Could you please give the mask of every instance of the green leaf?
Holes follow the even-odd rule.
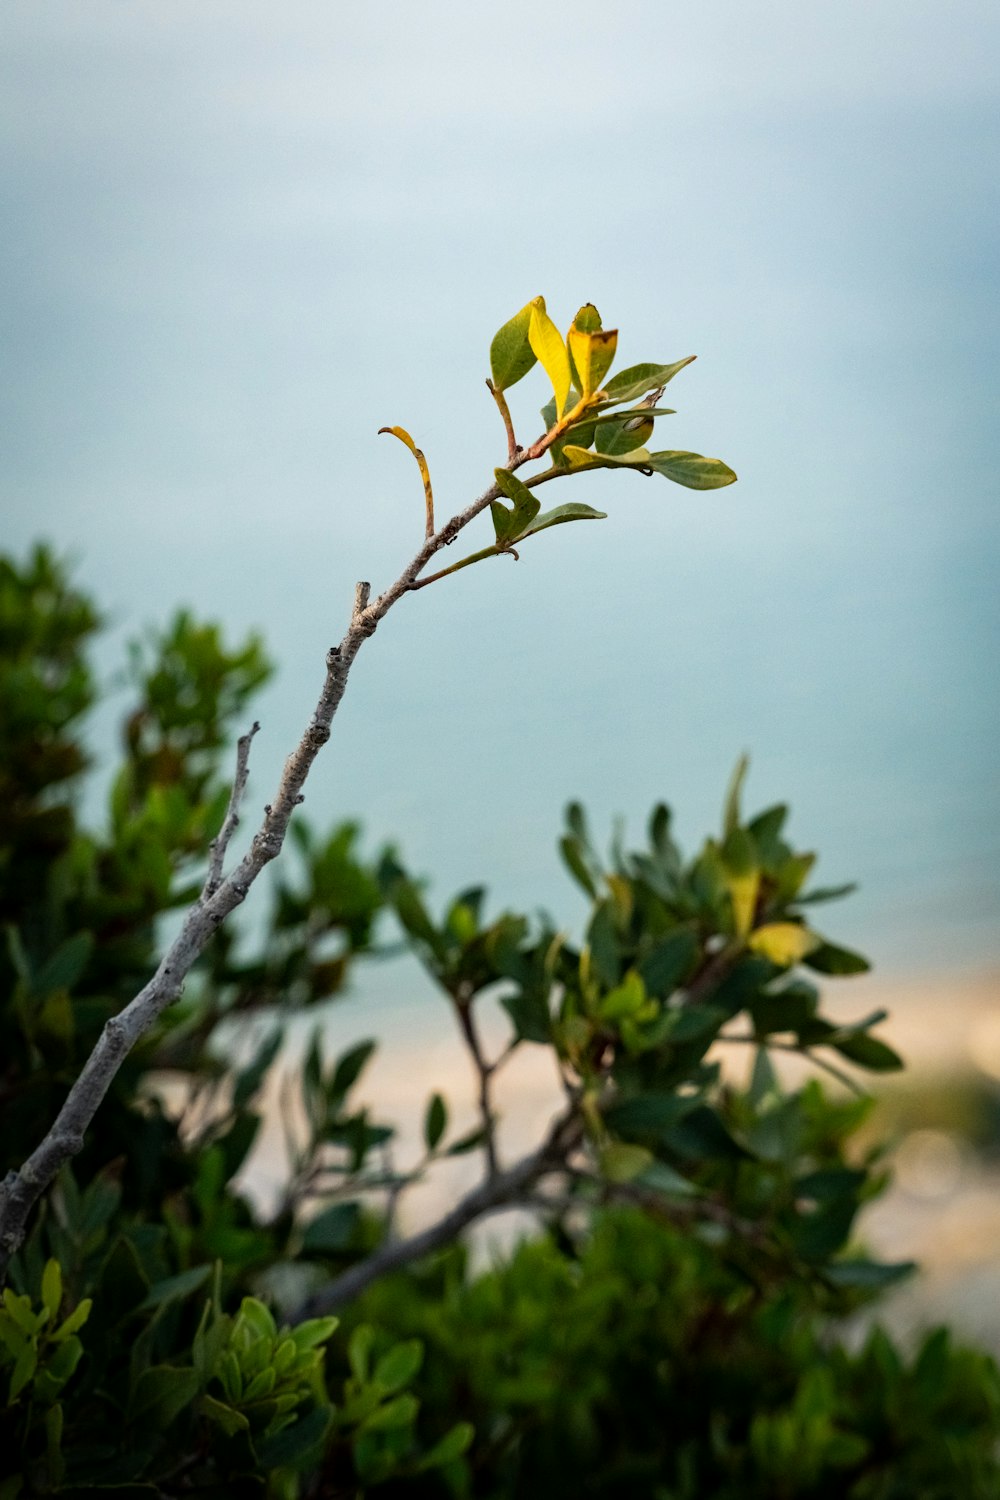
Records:
[[[361,1324],[352,1332],[348,1345],[348,1360],[355,1379],[359,1384],[367,1384],[369,1377],[371,1352],[375,1341],[375,1330],[371,1325]]]
[[[475,1430],[469,1422],[459,1422],[426,1453],[418,1461],[416,1467],[418,1471],[424,1471],[431,1468],[442,1467],[453,1462],[470,1448]]]
[[[609,1129],[617,1134],[630,1135],[657,1134],[676,1125],[696,1104],[697,1100],[666,1092],[650,1092],[638,1094],[615,1103],[605,1111],[604,1117]]]
[[[843,1057],[868,1070],[879,1072],[901,1070],[904,1066],[903,1061],[895,1051],[885,1043],[869,1035],[859,1032],[858,1034],[830,1043]]]
[[[33,1338],[39,1327],[39,1323],[31,1309],[31,1302],[29,1296],[16,1294],[8,1287],[3,1290],[3,1303],[7,1313],[14,1324],[29,1338]]]
[[[599,312],[593,304],[589,303],[582,306],[578,311],[573,321],[573,327],[584,332],[593,333],[602,329],[602,322]]]
[[[357,1081],[377,1047],[377,1042],[368,1038],[343,1054],[337,1063],[330,1089],[331,1097],[342,1100]]]
[[[447,1128],[448,1114],[446,1102],[440,1093],[435,1092],[431,1097],[426,1110],[423,1129],[425,1143],[428,1151],[433,1152],[441,1140]]]
[[[695,933],[690,928],[681,928],[670,933],[651,950],[638,966],[648,993],[655,996],[665,998],[680,984],[687,975],[698,954],[699,946]]]
[[[405,1393],[396,1397],[384,1405],[378,1407],[363,1424],[363,1430],[377,1430],[398,1429],[410,1426],[415,1419],[419,1408],[419,1400],[411,1394]]]
[[[816,971],[830,975],[849,975],[867,972],[870,966],[867,960],[860,954],[827,942],[822,943],[809,953],[805,961],[809,967]]]
[[[728,486],[736,481],[737,475],[721,460],[679,450],[654,453],[649,456],[648,465],[656,472],[685,487],[697,490],[709,490]]]
[[[794,899],[796,907],[807,904],[818,904],[843,898],[856,892],[858,888],[857,883],[848,882],[837,886],[827,887],[820,887],[800,895],[796,895]]]
[[[667,385],[680,370],[692,363],[696,356],[690,356],[672,364],[662,365],[648,363],[638,364],[621,372],[610,380],[604,389],[607,397],[615,404],[621,404],[637,400],[650,391]]]
[[[279,1025],[263,1043],[248,1066],[240,1071],[237,1075],[233,1098],[233,1104],[236,1109],[241,1109],[256,1093],[282,1045],[284,1034],[283,1029]]]
[[[496,502],[490,503],[498,542],[515,541],[528,532],[531,523],[538,514],[540,503],[530,490],[507,469],[499,468],[494,470],[497,486],[513,503],[513,510],[509,512]]]
[[[77,1332],[86,1323],[93,1305],[92,1299],[86,1298],[81,1301],[51,1336],[54,1342],[62,1342]]]
[[[129,1406],[129,1423],[149,1422],[161,1429],[167,1427],[193,1401],[198,1389],[198,1377],[193,1369],[161,1365],[152,1367],[143,1372],[135,1386]]]
[[[528,334],[533,302],[524,306],[515,316],[501,327],[492,340],[490,351],[490,362],[494,387],[499,391],[503,391],[519,381],[534,365],[537,357],[530,344]]]
[[[779,836],[790,809],[784,804],[778,804],[769,808],[752,819],[747,826],[754,839],[762,865],[772,873],[776,873],[778,866],[787,858],[789,851]]]
[[[646,1005],[647,998],[644,984],[639,974],[631,969],[626,975],[622,983],[608,991],[602,998],[598,1007],[598,1014],[602,1020],[612,1022],[634,1015]]]
[[[448,1148],[446,1153],[449,1157],[463,1155],[477,1148],[482,1145],[486,1137],[485,1129],[478,1127],[456,1141]]]
[[[838,1287],[862,1290],[881,1291],[907,1278],[917,1270],[917,1263],[912,1261],[896,1263],[878,1263],[863,1259],[853,1259],[838,1262],[828,1267],[825,1273],[828,1280]]]
[[[38,1351],[35,1343],[26,1343],[15,1362],[9,1385],[9,1403],[15,1402],[21,1393],[35,1375],[38,1362]]]
[[[199,1402],[199,1411],[230,1438],[240,1432],[249,1432],[249,1422],[247,1417],[233,1407],[205,1394]]]
[[[663,1162],[655,1161],[637,1178],[638,1184],[666,1196],[677,1197],[687,1197],[696,1196],[700,1193],[700,1189],[672,1167]]]
[[[556,402],[557,417],[561,418],[565,410],[571,385],[571,378],[568,352],[562,336],[546,312],[544,299],[540,297],[532,301],[528,330],[528,337],[531,349],[545,370],[552,384]]]
[[[305,1226],[301,1247],[304,1253],[330,1254],[344,1250],[350,1245],[357,1228],[360,1211],[358,1203],[349,1202],[331,1205],[322,1211]]]
[[[585,859],[580,840],[573,836],[564,834],[559,843],[559,850],[570,873],[593,900],[597,900],[598,892],[597,885]]]
[[[43,1274],[41,1290],[43,1307],[48,1311],[50,1328],[54,1324],[61,1306],[63,1290],[61,1268],[58,1261],[51,1258],[46,1264]]]
[[[379,1359],[374,1369],[373,1380],[387,1393],[393,1393],[410,1384],[420,1368],[423,1361],[423,1345],[420,1339],[411,1339],[396,1345]]]
[[[70,990],[77,983],[85,968],[93,947],[94,939],[92,932],[83,931],[63,943],[34,976],[32,987],[36,994],[43,995],[55,990],[64,989]]]
[[[514,525],[514,513],[498,501],[490,501],[490,510],[493,523],[496,541],[501,546],[505,545],[511,541]]]
[[[209,1264],[205,1264],[164,1279],[152,1285],[138,1312],[151,1311],[172,1302],[182,1300],[201,1287],[208,1280],[213,1267]]]
[[[256,1339],[274,1339],[277,1334],[277,1328],[271,1310],[260,1299],[246,1295],[242,1300],[237,1321],[244,1323],[252,1332]]]
[[[559,506],[538,516],[523,533],[524,537],[531,536],[551,527],[579,520],[605,519],[608,515],[582,503],[571,502]]]
[[[573,444],[567,443],[562,447],[562,457],[567,468],[580,470],[607,467],[625,467],[648,471],[650,467],[650,456],[645,448],[639,446],[622,455],[606,453],[592,453]]]
[[[546,1045],[551,1039],[551,1019],[549,1011],[547,991],[535,985],[530,985],[512,994],[501,997],[500,1003],[507,1012],[514,1027],[517,1039]]]
[[[600,1168],[603,1175],[612,1183],[621,1184],[634,1180],[650,1168],[654,1159],[651,1152],[643,1146],[622,1142],[613,1142],[600,1152]]]
[[[304,1468],[319,1457],[333,1421],[333,1411],[327,1406],[316,1406],[306,1415],[268,1438],[259,1445],[261,1468],[269,1473],[275,1470]]]
[[[287,1336],[291,1339],[299,1352],[318,1347],[328,1340],[339,1324],[339,1318],[331,1316],[307,1320],[290,1330]]]
[[[501,492],[512,502],[516,509],[534,503],[538,503],[526,485],[507,469],[501,467],[494,470],[496,483]]]
[[[723,820],[723,834],[726,839],[737,830],[740,824],[740,816],[742,792],[749,766],[749,756],[744,753],[738,760],[732,774],[725,798]]]
[[[597,452],[603,455],[617,456],[644,447],[655,428],[651,417],[644,413],[640,415],[627,415],[616,421],[603,421],[595,424],[594,446]]]

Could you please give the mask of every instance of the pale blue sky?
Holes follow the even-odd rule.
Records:
[[[253,792],[263,802],[312,704],[326,646],[342,632],[355,578],[386,584],[419,543],[422,499],[410,458],[375,429],[401,422],[427,451],[442,512],[481,490],[504,449],[483,379],[494,328],[538,292],[561,324],[588,298],[621,333],[622,362],[700,355],[672,386],[667,444],[723,456],[741,475],[737,487],[707,496],[627,475],[587,476],[574,494],[611,512],[608,522],[544,535],[514,564],[490,563],[403,602],[363,654],[306,807],[316,821],[360,815],[375,842],[393,836],[443,899],[456,885],[486,877],[500,900],[577,911],[552,849],[565,800],[582,797],[600,829],[620,812],[637,835],[650,803],[667,797],[689,842],[714,826],[724,783],[740,750],[752,752],[751,801],[791,800],[798,837],[821,850],[824,879],[860,878],[864,890],[825,918],[831,932],[868,949],[889,973],[973,966],[999,958],[998,719],[997,331],[1000,11],[994,2],[730,3],[511,4],[141,3],[12,0],[0,40],[0,286],[6,329],[0,397],[4,534],[17,549],[43,534],[80,557],[79,576],[112,607],[118,640],[183,601],[239,630],[260,626],[282,666],[264,705]],[[512,395],[527,436],[547,391],[537,370]]]

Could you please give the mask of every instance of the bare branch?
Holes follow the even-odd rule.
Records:
[[[117,1015],[110,1018],[46,1136],[19,1170],[11,1172],[0,1186],[0,1283],[4,1279],[9,1262],[22,1242],[31,1210],[66,1162],[82,1148],[84,1136],[126,1055],[181,993],[188,973],[222,923],[244,900],[264,868],[280,853],[294,809],[302,801],[302,789],[315,759],[330,736],[332,720],[342,700],[355,656],[392,606],[411,589],[423,567],[499,495],[495,483],[427,540],[393,584],[371,603],[369,583],[357,584],[350,624],[341,642],[327,651],[325,676],[315,709],[301,739],[287,759],[273,801],[269,803],[248,850],[227,877],[221,879],[221,866],[237,817],[249,747],[238,755],[237,772],[227,817],[211,855],[205,885],[151,979]],[[534,447],[543,452],[548,433]]]
[[[209,868],[201,895],[202,902],[212,896],[220,885],[226,851],[239,822],[239,809],[246,787],[248,777],[250,749],[253,737],[259,732],[260,724],[255,720],[249,731],[238,739],[235,776],[225,817],[219,833],[211,842]]]
[[[379,1279],[451,1243],[473,1222],[499,1210],[529,1202],[535,1185],[548,1173],[566,1170],[569,1158],[582,1138],[582,1125],[577,1111],[570,1111],[558,1118],[543,1145],[507,1170],[485,1179],[437,1222],[407,1239],[385,1243],[380,1249],[313,1293],[297,1316],[307,1317],[325,1313],[350,1301]]]
[[[491,1094],[491,1079],[495,1066],[488,1063],[483,1052],[471,996],[455,997],[454,1009],[465,1042],[474,1066],[478,1088],[478,1107],[483,1129],[483,1145],[489,1177],[494,1179],[499,1171],[496,1142],[495,1122]]]

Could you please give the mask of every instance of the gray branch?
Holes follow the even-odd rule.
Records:
[[[46,1136],[19,1170],[9,1173],[0,1187],[0,1285],[11,1259],[22,1243],[31,1211],[66,1162],[82,1148],[84,1136],[126,1055],[181,993],[188,973],[218,928],[244,900],[262,871],[281,851],[293,813],[314,760],[331,735],[331,723],[343,697],[355,656],[392,606],[411,589],[425,565],[500,494],[495,483],[427,540],[394,583],[371,603],[369,583],[357,584],[351,620],[342,641],[327,652],[325,677],[316,707],[299,743],[286,760],[276,793],[248,849],[228,876],[221,875],[225,855],[237,823],[253,730],[240,740],[234,784],[226,817],[212,849],[205,885],[151,979],[118,1014],[110,1018]],[[510,466],[518,466],[536,453],[531,449]],[[544,452],[544,437],[533,448]]]
[[[379,1279],[452,1243],[472,1223],[502,1209],[531,1204],[535,1185],[549,1173],[567,1170],[569,1158],[581,1140],[582,1128],[578,1112],[572,1108],[555,1122],[542,1146],[506,1170],[487,1177],[466,1195],[441,1219],[407,1239],[387,1242],[378,1250],[314,1292],[295,1318],[316,1316],[347,1304]]]

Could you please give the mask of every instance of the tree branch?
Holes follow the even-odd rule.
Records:
[[[483,1145],[489,1177],[494,1178],[498,1173],[498,1165],[495,1126],[491,1095],[491,1080],[494,1069],[487,1061],[483,1052],[477,1024],[473,1011],[471,997],[460,995],[454,999],[454,1008],[464,1040],[472,1059],[476,1075],[478,1088],[478,1106],[483,1128]]]
[[[84,1136],[126,1055],[181,993],[186,977],[218,928],[245,899],[262,870],[280,853],[293,813],[314,760],[330,736],[332,720],[342,700],[355,656],[393,605],[412,588],[424,566],[500,494],[495,482],[426,541],[394,583],[371,603],[369,583],[358,583],[350,623],[342,641],[327,652],[325,677],[315,709],[301,739],[287,759],[276,792],[246,853],[227,877],[222,878],[222,863],[238,819],[253,729],[241,740],[229,810],[211,853],[205,885],[151,979],[118,1014],[110,1018],[46,1136],[18,1171],[11,1171],[0,1186],[0,1283],[22,1242],[31,1210],[66,1162],[82,1148]],[[546,451],[555,428],[512,462],[512,468]]]
[[[221,883],[225,855],[232,837],[239,824],[239,809],[248,779],[250,749],[253,737],[259,732],[260,724],[255,720],[249,731],[238,739],[237,748],[236,770],[227,810],[220,832],[211,842],[209,868],[201,894],[202,902],[212,896]]]
[[[576,1110],[570,1110],[556,1120],[542,1146],[507,1170],[487,1178],[460,1200],[452,1210],[435,1223],[407,1239],[383,1244],[380,1249],[314,1292],[295,1318],[317,1316],[349,1302],[377,1280],[453,1242],[471,1223],[501,1209],[524,1203],[529,1200],[535,1184],[548,1173],[566,1169],[569,1157],[582,1138],[582,1124]]]

